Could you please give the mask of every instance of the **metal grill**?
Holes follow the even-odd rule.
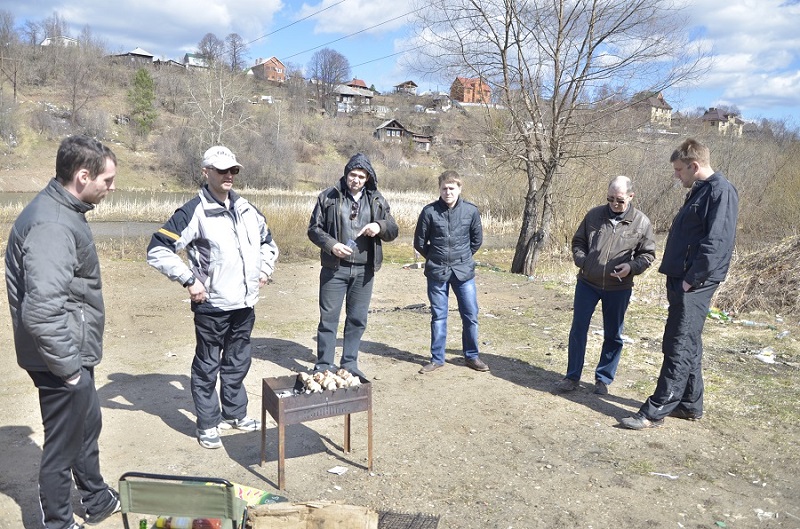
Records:
[[[434,515],[418,513],[417,514],[380,511],[379,516],[378,529],[435,529],[438,527],[439,517]]]

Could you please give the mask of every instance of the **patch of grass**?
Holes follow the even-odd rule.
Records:
[[[642,459],[637,459],[629,462],[628,468],[631,472],[636,473],[642,475],[647,475],[651,472],[655,472],[656,467],[651,461]]]

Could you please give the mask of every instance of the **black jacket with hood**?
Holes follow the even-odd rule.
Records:
[[[325,190],[319,195],[311,217],[307,233],[311,242],[320,247],[321,266],[328,268],[337,269],[341,260],[331,253],[336,243],[341,242],[342,221],[341,216],[341,203],[348,191],[346,179],[349,172],[356,169],[361,169],[367,172],[369,176],[363,188],[370,208],[370,222],[376,222],[381,228],[378,236],[369,238],[374,246],[374,251],[370,252],[372,259],[371,267],[376,271],[380,269],[382,262],[382,241],[390,242],[398,236],[399,229],[391,213],[389,204],[377,188],[376,174],[367,157],[358,152],[348,162],[337,184]]]

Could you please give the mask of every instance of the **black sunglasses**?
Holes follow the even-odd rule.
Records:
[[[350,219],[350,220],[354,220],[358,215],[360,208],[360,203],[358,202],[353,202],[351,206]]]
[[[623,204],[625,203],[626,199],[622,198],[623,199],[612,197],[607,197],[607,201],[610,203]]]
[[[239,166],[235,166],[228,169],[222,170],[215,167],[211,167],[211,170],[212,169],[220,175],[224,175],[230,172],[231,175],[238,175],[240,170]]]

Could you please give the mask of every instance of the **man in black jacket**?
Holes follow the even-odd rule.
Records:
[[[721,174],[711,169],[709,149],[695,140],[687,139],[671,155],[674,175],[689,192],[670,229],[659,271],[667,276],[666,284],[669,306],[662,344],[663,361],[656,389],[634,416],[620,420],[622,427],[637,430],[661,426],[666,415],[689,420],[699,420],[703,415],[702,332],[712,297],[718,286],[726,277],[733,252],[738,214],[738,194],[734,186]]]
[[[80,494],[86,521],[90,525],[99,523],[120,509],[119,495],[105,483],[100,471],[98,440],[102,425],[101,410],[95,386],[94,369],[101,361],[105,313],[101,286],[100,267],[91,231],[84,215],[114,190],[116,158],[112,151],[96,140],[83,136],[71,136],[62,141],[57,154],[55,177],[22,211],[11,229],[5,258],[7,290],[18,364],[26,370],[38,389],[44,434],[41,464],[39,470],[39,495],[44,527],[48,529],[75,529],[83,527],[74,521],[71,494],[73,480]]]
[[[373,286],[374,273],[380,269],[382,262],[382,241],[393,241],[398,235],[398,227],[391,213],[389,204],[377,188],[376,174],[369,160],[365,155],[358,153],[349,160],[344,169],[344,173],[336,185],[325,190],[318,197],[307,232],[310,240],[320,248],[321,263],[319,297],[320,320],[317,332],[317,360],[314,371],[336,371],[335,358],[336,336],[342,305],[347,298],[342,354],[340,367],[356,375],[364,377],[357,364],[360,342],[366,328],[368,312]]]
[[[414,236],[414,247],[426,260],[424,271],[427,281],[427,292],[431,307],[431,361],[419,369],[421,374],[429,373],[443,366],[445,362],[445,348],[447,333],[448,298],[450,288],[455,293],[462,322],[462,346],[466,366],[478,371],[488,371],[489,367],[479,358],[478,329],[478,308],[475,281],[475,263],[473,256],[482,245],[482,228],[480,216],[477,206],[461,198],[462,180],[456,171],[446,171],[439,176],[440,199],[424,207],[419,217]]]

